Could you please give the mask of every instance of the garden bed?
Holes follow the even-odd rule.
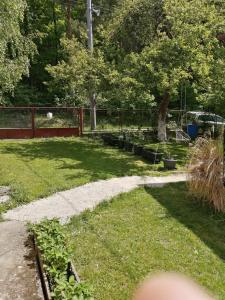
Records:
[[[94,300],[91,296],[91,290],[88,285],[81,282],[70,258],[71,253],[69,250],[67,243],[67,237],[63,226],[56,220],[49,221],[45,220],[39,224],[29,226],[32,234],[35,252],[39,272],[43,291],[44,299],[47,300],[62,300],[60,299],[69,300],[79,299],[86,300]]]
[[[105,145],[116,147],[127,152],[129,152],[142,157],[151,164],[159,164],[164,161],[163,165],[165,170],[176,170],[176,163],[179,162],[179,158],[185,159],[181,155],[182,151],[187,155],[187,151],[184,150],[189,148],[187,146],[175,143],[165,143],[155,142],[155,136],[152,131],[145,130],[147,131],[139,131],[135,132],[129,131],[122,131],[119,133],[104,133],[101,137]],[[165,163],[169,160],[173,160],[173,163]]]

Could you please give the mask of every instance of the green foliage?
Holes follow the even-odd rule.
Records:
[[[12,96],[8,96],[7,99],[8,104],[11,104],[17,106],[19,105],[24,106],[28,106],[33,103],[34,104],[39,105],[43,104],[44,101],[46,101],[46,99],[43,99],[43,95],[40,91],[40,90],[36,88],[36,87],[24,82],[19,82],[16,86],[15,88]]]
[[[37,244],[42,254],[44,265],[46,271],[50,276],[51,282],[54,286],[55,280],[60,277],[61,274],[66,275],[67,265],[69,261],[69,256],[70,254],[67,248],[66,241],[66,236],[64,231],[58,220],[53,220],[51,221],[45,220],[39,224],[31,225],[31,229],[35,234],[37,240]]]
[[[124,59],[123,66],[123,70],[117,70],[115,65],[109,69],[109,71],[105,80],[106,81],[102,91],[105,100],[103,103],[105,107],[124,108],[126,109],[145,108],[155,107],[155,96],[151,92],[150,88],[145,83],[140,81],[137,75],[137,70],[136,66],[137,62],[137,57],[135,54],[131,54]]]
[[[35,234],[37,243],[41,253],[44,265],[44,269],[48,276],[50,283],[52,294],[55,300],[92,300],[91,294],[88,285],[81,283],[76,283],[75,279],[71,276],[67,281],[67,268],[70,261],[71,252],[68,247],[67,242],[68,238],[63,226],[59,222],[57,219],[50,220],[45,220],[38,224],[30,225],[30,230]]]
[[[148,83],[157,94],[163,95],[166,90],[171,96],[176,95],[182,82],[191,82],[195,89],[203,89],[214,79],[216,70],[215,65],[217,65],[218,70],[222,65],[222,57],[224,57],[224,53],[216,35],[223,21],[223,16],[220,15],[213,4],[209,5],[204,1],[186,1],[166,0],[163,7],[164,13],[164,18],[158,25],[155,38],[149,45],[145,47],[140,55],[137,55],[136,73],[142,82]]]
[[[1,103],[1,98],[5,92],[12,92],[15,87],[17,83],[21,79],[23,75],[28,75],[29,73],[30,58],[35,51],[35,46],[32,41],[31,36],[20,26],[24,20],[25,12],[27,8],[26,0],[11,0],[13,1],[2,0],[0,3],[0,16],[1,20],[0,39],[0,101]]]
[[[193,0],[189,1],[181,0],[121,0],[96,0],[93,5],[101,10],[100,16],[93,15],[94,43],[94,56],[89,55],[87,48],[86,19],[86,2],[81,0],[72,1],[71,23],[73,39],[69,40],[65,38],[67,26],[66,1],[58,0],[27,0],[27,6],[25,0],[7,2],[4,0],[0,5],[0,11],[7,10],[2,14],[5,26],[2,27],[1,38],[4,62],[1,66],[0,85],[7,91],[12,90],[22,75],[28,74],[29,54],[34,48],[31,37],[35,43],[38,51],[31,62],[29,79],[23,78],[21,84],[15,92],[15,96],[7,99],[10,103],[24,103],[47,103],[75,105],[87,105],[90,93],[96,93],[98,107],[147,108],[158,105],[166,91],[174,102],[173,107],[178,107],[181,86],[188,85],[187,94],[189,107],[197,106],[198,102],[204,106],[217,111],[223,110],[224,104],[224,63],[225,51],[224,42],[218,40],[218,35],[224,32],[224,20],[225,8],[224,1],[212,0]],[[14,54],[14,59],[8,64],[5,59],[9,59]],[[37,98],[44,99],[37,102]],[[32,97],[33,93],[38,97]]]
[[[49,75],[45,69],[47,64],[51,64],[55,65],[61,57],[60,48],[60,39],[64,34],[66,29],[66,25],[65,8],[58,0],[27,0],[28,6],[27,18],[28,28],[29,32],[34,35],[34,39],[37,46],[38,52],[35,56],[31,64],[30,73],[30,78],[29,82],[30,86],[36,88],[43,94],[47,96],[45,101],[48,101],[47,97],[49,97],[46,86],[45,87],[44,82],[49,81]]]
[[[114,11],[113,15],[110,19],[109,23],[104,32],[105,40],[107,45],[106,47],[106,51],[110,59],[120,59],[125,55],[132,52],[140,52],[145,46],[149,45],[154,38],[156,30],[158,24],[162,18],[162,0],[137,0],[133,1],[129,0],[124,0],[119,3]]]
[[[57,285],[52,294],[55,300],[70,300],[68,299],[75,300],[94,300],[94,299],[91,295],[90,288],[88,285],[83,283],[77,284],[76,283],[73,277],[69,277],[69,281],[65,279],[65,277],[55,280],[57,281]]]
[[[72,40],[64,39],[60,41],[62,45],[65,57],[65,60],[60,61],[58,65],[54,66],[47,66],[47,70],[51,75],[53,77],[53,81],[49,85],[50,90],[55,93],[55,94],[61,103],[68,104],[79,105],[83,104],[88,101],[89,95],[95,94],[98,96],[101,90],[102,84],[106,70],[106,66],[101,52],[97,50],[93,56],[77,39],[73,38]]]

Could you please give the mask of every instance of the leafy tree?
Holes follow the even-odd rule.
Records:
[[[104,100],[104,106],[107,107],[117,108],[132,109],[144,109],[156,106],[155,105],[155,98],[151,91],[145,83],[141,81],[137,72],[138,55],[132,54],[127,55],[121,63],[119,68],[114,64],[108,64],[107,73],[104,78],[105,80],[104,85],[102,85],[102,96]]]
[[[23,0],[13,0],[9,1],[5,0],[0,1],[0,17],[1,21],[0,36],[0,100],[1,102],[4,93],[13,91],[17,83],[21,79],[23,75],[29,75],[30,58],[34,54],[35,50],[35,46],[30,35],[29,35],[24,28],[22,30],[22,24],[24,20],[25,12],[27,8],[26,2]]]
[[[217,35],[223,27],[224,23],[224,16],[219,13],[214,3],[201,0],[165,0],[163,7],[163,19],[158,25],[156,35],[152,42],[142,50],[141,55],[137,54],[136,74],[140,81],[150,87],[158,102],[159,108],[158,133],[158,137],[161,141],[166,139],[166,118],[169,105],[172,97],[177,95],[181,82],[190,82],[193,87],[196,91],[202,91],[214,83],[219,70],[221,75],[223,63],[224,53],[224,49],[218,40]]]
[[[60,39],[66,31],[66,13],[65,6],[62,6],[60,2],[56,0],[27,0],[28,4],[28,12],[27,16],[28,20],[29,32],[34,35],[34,40],[37,46],[38,52],[35,56],[32,62],[30,70],[30,77],[28,83],[31,88],[36,88],[45,95],[46,101],[50,95],[48,94],[46,86],[44,83],[49,81],[49,74],[45,69],[46,65],[50,64],[54,65],[58,63],[61,58],[60,47]],[[25,79],[24,81],[25,85],[27,82]]]
[[[134,52],[138,53],[142,51],[144,47],[148,45],[154,39],[158,25],[162,19],[163,15],[162,5],[163,1],[159,0],[125,0],[116,6],[113,15],[108,23],[104,32],[105,36],[105,40],[107,49],[106,50],[109,54],[111,49],[111,56],[114,57],[113,52],[118,54],[122,57],[127,54]]]
[[[17,81],[24,77],[15,90],[14,103],[21,103],[25,98],[27,105],[32,101],[36,103],[52,103],[72,105],[88,105],[87,99],[91,93],[96,94],[98,106],[128,108],[148,108],[157,105],[159,112],[159,139],[166,140],[166,116],[169,105],[173,107],[178,99],[181,86],[187,86],[192,99],[189,103],[194,106],[197,100],[202,104],[213,110],[221,111],[224,106],[224,59],[225,55],[224,38],[224,28],[225,1],[216,0],[94,0],[94,6],[102,11],[100,17],[94,16],[94,39],[95,51],[92,58],[87,51],[86,18],[86,2],[82,0],[27,0],[27,6],[25,0],[9,1],[3,0],[0,4],[0,14],[5,25],[1,29],[0,54],[1,68],[0,83],[1,93],[11,91],[15,88]],[[35,48],[32,39],[35,43],[38,51],[32,60],[29,79],[22,76],[28,74],[29,60]]]
[[[61,40],[64,51],[65,59],[61,60],[57,66],[47,66],[47,71],[49,72],[53,79],[49,84],[49,90],[54,91],[59,102],[65,105],[87,105],[87,100],[90,94],[96,94],[97,98],[101,91],[101,86],[105,76],[106,68],[103,57],[100,51],[96,51],[95,55],[91,56],[89,52],[77,39],[74,38],[70,40],[66,39]]]

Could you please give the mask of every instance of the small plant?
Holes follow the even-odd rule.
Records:
[[[173,154],[172,156],[172,153],[167,149],[164,151],[165,157],[164,158],[168,160],[176,160],[177,157],[178,156]]]
[[[138,131],[133,134],[133,139],[134,143],[139,145],[143,145],[145,140],[143,133],[143,132],[140,128]]]
[[[89,287],[85,284],[76,282],[73,276],[68,277],[67,270],[68,272],[68,265],[70,261],[71,252],[67,244],[68,237],[64,230],[64,228],[57,219],[50,220],[52,221],[46,220],[42,221],[40,224],[30,225],[29,227],[31,232],[35,234],[37,245],[40,250],[43,261],[44,269],[45,272],[49,281],[50,288],[52,292],[52,296],[54,300],[90,300],[92,299]]]
[[[176,122],[174,121],[169,121],[167,125],[167,128],[171,130],[174,130],[178,128],[178,126]]]
[[[77,284],[72,276],[68,279],[70,280],[66,280],[64,276],[61,278],[57,279],[57,284],[52,293],[54,300],[65,300],[69,299],[74,300],[94,300],[94,299],[91,295],[90,288],[87,284],[83,283],[81,283]]]
[[[177,161],[176,159],[177,155],[172,155],[168,148],[168,145],[166,143],[162,143],[161,145],[163,153],[164,153],[164,158],[163,160],[164,164],[164,168],[168,170],[174,170],[176,169],[176,165]]]

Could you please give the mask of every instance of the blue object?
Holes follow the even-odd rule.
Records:
[[[187,132],[191,139],[195,139],[198,135],[198,126],[194,124],[191,124],[187,125]]]

